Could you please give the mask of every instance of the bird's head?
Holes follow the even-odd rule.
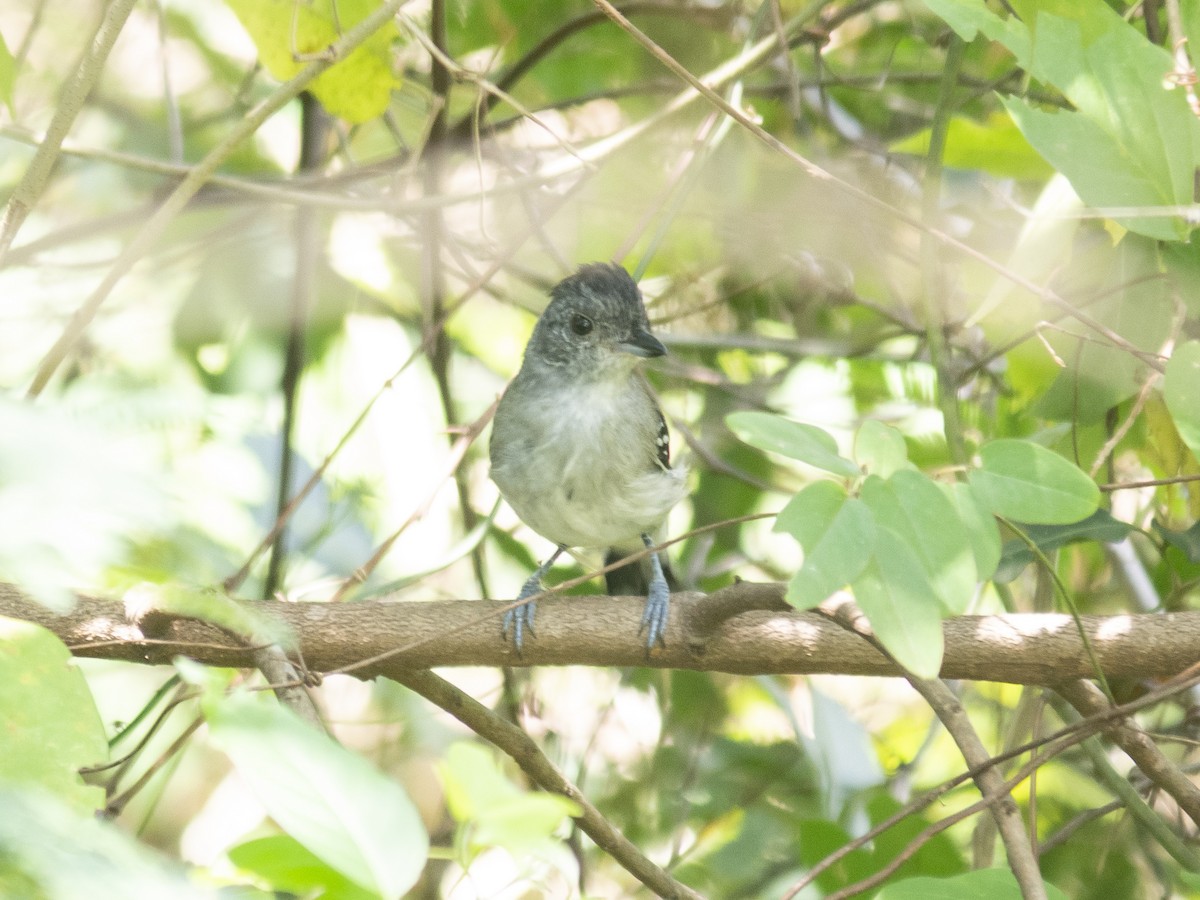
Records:
[[[639,359],[661,356],[668,351],[651,333],[643,301],[636,283],[623,268],[614,264],[594,263],[582,266],[577,272],[559,283],[551,290],[551,301],[537,323],[526,353],[527,365],[531,359],[554,368],[567,377],[600,379],[627,375]]]

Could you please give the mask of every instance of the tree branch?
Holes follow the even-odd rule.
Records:
[[[1194,822],[1200,825],[1200,788],[1163,753],[1148,734],[1131,719],[1121,719],[1112,722],[1104,731],[1105,735],[1124,750],[1148,779],[1171,796]],[[1111,708],[1108,700],[1098,688],[1088,681],[1063,682],[1055,690],[1083,716],[1092,716]]]
[[[534,783],[543,789],[569,798],[580,806],[581,811],[576,820],[580,828],[599,846],[661,898],[701,898],[699,894],[676,881],[666,872],[650,860],[596,809],[578,788],[554,766],[528,734],[500,717],[443,679],[429,671],[409,670],[398,675],[396,680],[444,710],[511,757]]]
[[[907,679],[914,689],[924,698],[953,739],[970,769],[981,796],[988,799],[988,807],[1005,846],[1010,868],[1026,900],[1046,900],[1047,895],[1033,847],[1018,808],[1001,772],[976,731],[959,699],[944,681],[938,678],[920,678],[910,674]],[[835,613],[836,620],[850,631],[876,646],[878,642],[865,618],[851,603],[840,603]]]
[[[746,674],[827,673],[900,677],[904,673],[888,658],[821,614],[785,610],[779,601],[785,586],[741,583],[711,594],[674,594],[666,648],[648,657],[637,634],[644,598],[545,596],[539,600],[537,631],[520,657],[500,638],[499,617],[512,603],[487,600],[423,602],[249,603],[256,612],[273,616],[289,627],[310,671],[343,672],[363,679],[435,666],[637,665]],[[944,622],[946,646],[942,674],[945,678],[1051,685],[1095,675],[1071,617],[1055,613],[957,617]],[[156,624],[153,634],[128,619],[121,601],[84,597],[72,612],[60,617],[32,601],[11,585],[0,585],[0,615],[36,622],[53,631],[78,655],[164,665],[181,652],[207,665],[253,666],[252,652],[213,625],[178,619]],[[1179,613],[1080,617],[1106,677],[1169,678],[1200,659],[1200,611]],[[741,598],[741,611],[716,628],[707,639],[687,625],[714,604],[730,615]]]

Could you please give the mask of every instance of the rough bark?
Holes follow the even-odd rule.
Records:
[[[615,666],[644,665],[746,674],[817,673],[900,676],[897,666],[861,639],[817,612],[801,613],[782,607],[782,586],[741,583],[711,595],[684,593],[674,594],[666,648],[648,656],[637,633],[643,602],[641,598],[547,597],[539,601],[535,632],[521,657],[500,636],[500,615],[511,603],[494,601],[298,603],[254,602],[253,609],[276,617],[290,629],[304,664],[313,672],[345,671],[362,679],[417,668],[468,665],[501,666],[566,665]],[[83,597],[73,611],[60,617],[25,597],[10,585],[0,585],[0,615],[36,622],[57,633],[77,655],[164,665],[181,652],[208,665],[254,666],[253,655],[237,638],[209,624],[156,616],[131,622],[120,601]],[[960,617],[944,622],[946,647],[942,678],[1052,685],[1095,675],[1071,617],[1055,613]],[[1174,675],[1200,658],[1200,612],[1081,617],[1100,663],[1108,677],[1160,678]]]

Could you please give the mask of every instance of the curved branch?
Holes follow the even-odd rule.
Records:
[[[825,673],[902,677],[894,662],[820,613],[787,612],[776,606],[785,586],[742,583],[713,594],[675,593],[665,649],[648,657],[637,634],[644,598],[546,596],[539,600],[538,631],[519,657],[500,636],[499,617],[512,603],[490,600],[422,602],[252,603],[257,614],[271,614],[290,629],[309,669],[318,672],[343,672],[363,679],[435,666],[637,665],[746,674]],[[944,622],[945,650],[942,678],[1051,685],[1095,675],[1072,618],[1058,613],[958,617]],[[77,655],[164,665],[181,652],[210,665],[253,666],[252,652],[214,626],[190,620],[157,621],[152,633],[128,619],[121,601],[83,597],[72,612],[60,617],[32,601],[11,585],[0,585],[0,615],[36,622],[56,633]],[[1176,674],[1200,658],[1200,612],[1080,617],[1103,670],[1108,677],[1164,678]],[[740,598],[742,610],[714,630],[708,639],[691,632],[688,623],[716,599],[727,614]]]
[[[1170,795],[1194,822],[1200,825],[1200,788],[1173,762],[1163,753],[1150,737],[1131,719],[1114,720],[1103,732],[1130,757],[1147,778]],[[1083,716],[1093,716],[1111,708],[1109,701],[1096,686],[1087,681],[1079,680],[1058,685],[1055,690]]]
[[[1007,853],[1009,865],[1025,900],[1046,900],[1047,895],[1033,847],[1016,803],[1004,779],[958,698],[943,679],[937,678],[920,678],[910,674],[907,679],[914,689],[925,699],[954,741],[968,766],[974,773],[973,777],[982,797],[987,798],[988,806]],[[839,604],[834,616],[843,627],[874,645],[879,644],[865,618],[850,602]]]
[[[511,757],[534,783],[543,789],[566,797],[580,806],[580,813],[576,818],[578,825],[591,839],[659,897],[700,899],[701,895],[675,880],[666,872],[650,860],[591,804],[581,791],[554,766],[529,735],[516,726],[506,721],[448,682],[429,671],[412,670],[399,674],[396,680],[444,710]]]

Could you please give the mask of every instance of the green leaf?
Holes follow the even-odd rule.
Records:
[[[306,58],[323,52],[346,31],[354,27],[377,8],[376,0],[320,0],[297,4],[289,0],[226,0],[254,41],[263,64],[276,79],[287,82],[312,60]],[[392,91],[400,83],[392,71],[391,44],[400,35],[396,22],[389,21],[345,58],[317,77],[309,88],[330,114],[355,123],[362,123],[378,117],[388,108]]]
[[[879,526],[876,530],[875,552],[863,573],[853,582],[852,587],[858,605],[869,621],[877,637],[899,663],[918,677],[931,678],[939,674],[944,648],[939,605],[919,560],[907,542],[889,528]]]
[[[1029,32],[1020,20],[1014,17],[1003,18],[995,14],[984,5],[966,0],[924,0],[926,6],[936,15],[941,18],[966,42],[973,42],[978,34],[982,33],[991,40],[999,42],[1011,51],[1022,66],[1027,64],[1029,53]]]
[[[1012,117],[999,113],[993,113],[984,124],[961,116],[954,116],[948,125],[943,161],[946,166],[964,170],[981,170],[1001,178],[1036,179],[1043,180],[1052,175],[1055,171],[1034,148],[1014,123]],[[890,150],[896,153],[916,154],[923,157],[928,154],[931,130],[927,129],[892,144]]]
[[[897,881],[907,878],[921,876],[940,878],[954,876],[969,870],[961,849],[947,832],[943,831],[931,837],[928,830],[932,823],[921,814],[909,815],[888,827],[872,842],[871,871],[880,871],[896,863],[901,863],[891,878]],[[902,804],[882,787],[865,796],[865,812],[872,826],[878,826],[903,813]]]
[[[1165,528],[1157,519],[1153,524],[1154,530],[1163,537],[1166,542],[1183,552],[1188,561],[1192,563],[1200,563],[1200,521],[1196,522],[1186,530],[1181,532],[1171,531]]]
[[[1166,364],[1163,389],[1164,399],[1180,436],[1193,454],[1200,458],[1200,341],[1192,340],[1178,346]]]
[[[458,822],[469,826],[467,842],[474,851],[495,846],[506,848],[515,855],[523,856],[558,840],[552,838],[567,818],[581,814],[580,806],[567,798],[554,794],[521,790],[500,772],[491,750],[471,742],[460,742],[451,746],[440,766],[449,810]]]
[[[1023,893],[1012,872],[1005,867],[976,870],[947,878],[915,877],[887,885],[875,895],[875,900],[961,900],[968,897],[974,900],[1021,900]],[[1067,900],[1067,895],[1048,883],[1043,882],[1048,900]]]
[[[2,34],[0,34],[0,101],[3,101],[8,108],[11,115],[15,117],[16,113],[13,104],[15,83],[17,74],[15,61],[5,42]]]
[[[859,576],[867,564],[874,546],[875,527],[870,511],[860,500],[849,498],[841,486],[832,481],[819,481],[807,486],[795,496],[779,514],[774,530],[788,533],[797,539],[804,551],[803,565],[790,581],[785,600],[800,610],[813,608]]]
[[[60,797],[81,812],[92,813],[105,803],[103,788],[82,783],[79,768],[108,762],[109,748],[105,732],[89,688],[65,645],[52,633],[36,624],[0,617],[0,724],[0,779],[26,786],[37,785]]]
[[[279,705],[258,701],[246,694],[238,694],[204,705],[211,741],[228,755],[236,770],[280,827],[323,861],[359,885],[388,898],[399,897],[415,883],[425,864],[429,844],[424,825],[404,790],[397,783],[381,775],[361,757],[344,748]]]
[[[968,480],[976,496],[984,506],[996,515],[1025,523],[1054,525],[1078,522],[1090,516],[1098,507],[1100,492],[1094,481],[1072,463],[1052,451],[1026,440],[1000,439],[984,445],[980,451],[981,467],[970,472]]]
[[[1095,280],[1111,282],[1115,287],[1089,306],[1088,314],[1141,350],[1155,354],[1169,335],[1176,299],[1162,275],[1162,261],[1158,251],[1147,241],[1132,235],[1088,265]],[[1060,370],[1052,385],[1037,400],[1032,409],[1037,416],[1081,425],[1103,422],[1109,410],[1140,392],[1148,376],[1146,364],[1128,349],[1097,342],[1052,336],[1048,338],[1072,364]],[[1045,242],[1047,255],[1054,251],[1052,239]],[[1036,279],[1049,277],[1049,270],[1032,276]],[[1062,266],[1061,249],[1054,268]]]
[[[34,900],[84,900],[88,898],[120,898],[124,900],[217,900],[215,890],[191,884],[181,867],[169,863],[120,828],[65,805],[54,796],[31,788],[22,790],[0,784],[0,888],[6,897]]]
[[[1042,525],[1024,525],[1020,526],[1025,535],[1045,554],[1069,544],[1089,541],[1106,542],[1119,542],[1135,529],[1130,525],[1114,518],[1105,510],[1099,509],[1088,518],[1074,524],[1050,526]],[[1005,542],[999,566],[994,577],[997,582],[1006,583],[1014,580],[1026,566],[1034,562],[1035,555],[1025,542],[1018,538]]]
[[[228,857],[239,869],[259,876],[276,891],[333,898],[340,900],[377,900],[379,894],[364,889],[325,863],[289,835],[274,835],[244,843],[229,850]]]
[[[738,411],[727,416],[726,423],[733,433],[743,441],[760,449],[779,453],[826,471],[847,477],[856,477],[862,474],[858,466],[839,454],[835,439],[827,432],[815,426],[794,422],[777,415],[753,411]]]
[[[905,541],[922,568],[934,593],[948,614],[962,614],[974,595],[977,579],[975,563],[966,527],[959,517],[956,507],[934,481],[918,471],[899,471],[886,480],[871,476],[863,484],[862,499],[880,525],[885,526]]]
[[[1051,112],[1035,107],[1020,98],[999,98],[1022,132],[1056,169],[1064,174],[1087,205],[1097,207],[1149,207],[1181,203],[1162,190],[1154,173],[1127,164],[1126,150],[1109,138],[1100,125],[1076,113],[1064,111]],[[1180,240],[1186,236],[1187,226],[1178,220],[1166,217],[1132,219],[1126,217],[1118,220],[1123,226],[1158,240]],[[1089,148],[1087,153],[1079,153],[1081,147]]]
[[[903,434],[897,429],[874,419],[868,419],[862,423],[856,434],[854,444],[854,458],[864,472],[886,478],[896,471],[905,468],[913,468],[907,457],[907,449]]]
[[[1031,76],[1060,90],[1075,108],[1051,113],[1016,98],[1003,99],[1005,106],[1030,143],[1070,181],[1084,202],[1096,207],[1139,207],[1190,204],[1193,193],[1193,173],[1200,158],[1200,125],[1189,111],[1183,91],[1164,91],[1161,77],[1173,67],[1169,52],[1153,44],[1131,24],[1103,3],[1017,3],[1020,15],[1001,18],[973,0],[926,0],[926,4],[968,41],[979,32],[1007,47]],[[1120,217],[1121,225],[1156,239],[1177,240],[1187,236],[1191,226],[1180,217]]]
[[[1001,555],[1001,539],[998,524],[989,510],[978,498],[970,485],[964,482],[957,482],[947,485],[939,485],[954,503],[964,527],[975,558],[977,577],[982,581],[988,581],[995,571]]]

